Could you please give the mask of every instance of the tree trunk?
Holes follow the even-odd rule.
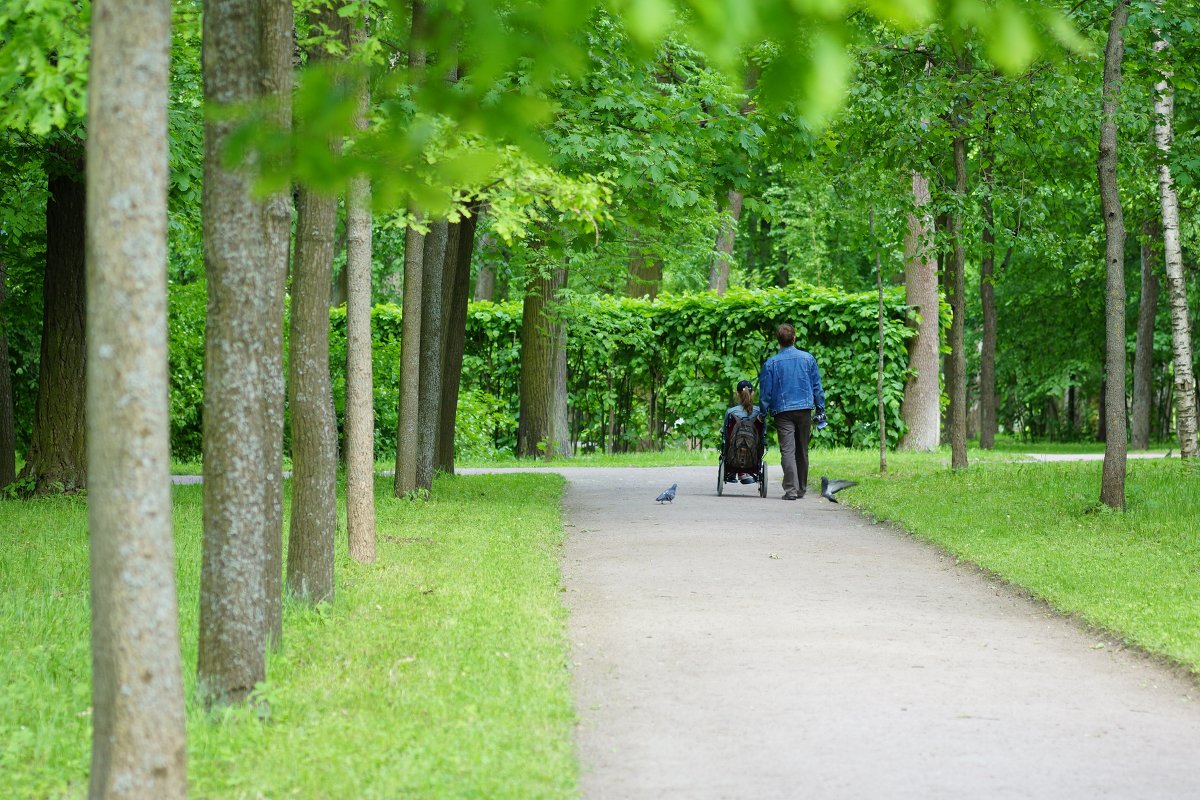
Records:
[[[940,444],[939,303],[937,260],[934,245],[934,220],[928,208],[931,201],[928,178],[914,170],[912,177],[914,208],[907,216],[908,229],[904,244],[906,303],[917,311],[921,318],[915,324],[917,334],[909,343],[909,368],[912,373],[906,382],[901,414],[908,429],[898,445],[903,449],[919,451],[934,451]]]
[[[406,496],[417,489],[417,468],[418,454],[417,421],[420,385],[420,340],[422,309],[424,246],[425,235],[410,226],[406,233],[404,273],[404,295],[402,307],[401,370],[399,393],[397,451],[393,490],[396,497]]]
[[[710,270],[709,289],[721,296],[728,290],[730,269],[738,222],[743,204],[743,195],[731,189],[727,195],[722,217],[722,228],[716,243],[716,249]]]
[[[419,393],[421,389],[420,365],[422,318],[424,235],[410,225],[406,232],[404,271],[404,291],[402,307],[401,373],[400,378],[396,461],[393,488],[395,497],[404,497],[417,490],[418,426]],[[419,43],[425,23],[426,10],[423,2],[413,0],[412,9],[409,68],[415,75],[423,71],[426,63],[426,54]],[[421,212],[414,206],[410,206],[409,211],[416,222],[422,220]]]
[[[646,297],[651,300],[655,299],[661,285],[663,274],[663,266],[660,258],[647,259],[641,251],[635,248],[631,250],[625,295],[636,298]]]
[[[449,223],[444,219],[433,222],[425,238],[423,261],[422,323],[420,337],[420,391],[418,397],[416,483],[418,489],[427,492],[432,491],[433,469],[436,444],[436,427],[441,396],[443,290],[449,235]]]
[[[347,294],[347,350],[345,428],[347,476],[347,520],[349,554],[359,563],[372,563],[376,556],[376,519],[374,497],[374,396],[372,346],[372,224],[370,179],[363,174],[351,178],[347,194],[347,252],[345,269]],[[359,82],[356,127],[360,132],[367,129],[370,103],[369,84],[364,75]],[[354,41],[361,43],[366,37],[365,23],[359,20],[354,31]]]
[[[954,470],[968,467],[966,448],[966,376],[965,353],[965,252],[963,238],[963,222],[961,210],[956,210],[950,217],[950,233],[953,244],[953,252],[950,264],[950,280],[954,290],[951,298],[952,320],[950,337],[952,372],[947,381],[950,392],[950,412],[949,425],[951,438],[952,458],[951,465]],[[967,192],[966,163],[966,136],[960,132],[953,139],[955,188],[960,204],[965,203]]]
[[[444,347],[443,382],[444,391],[439,414],[439,438],[435,468],[450,474],[454,473],[454,446],[457,404],[460,392],[462,367],[464,354],[468,297],[471,287],[470,272],[478,217],[472,216],[463,219],[458,226],[458,242],[454,264],[453,287],[448,307]]]
[[[1153,390],[1153,342],[1159,293],[1159,280],[1155,260],[1154,243],[1158,236],[1158,226],[1150,221],[1143,225],[1141,247],[1141,287],[1137,325],[1134,367],[1131,431],[1131,448],[1137,450],[1149,449]]]
[[[887,474],[887,443],[886,420],[883,391],[884,379],[885,351],[885,309],[883,287],[881,259],[878,242],[875,237],[874,209],[872,204],[869,210],[869,225],[875,255],[878,303],[878,347],[877,370],[877,406],[880,441],[880,474]]]
[[[81,145],[74,143],[47,160],[47,169],[51,172],[46,212],[47,235],[43,325],[40,358],[40,374],[32,435],[21,478],[34,481],[34,494],[77,491],[86,487],[85,386],[80,377],[85,374],[85,185],[82,173],[84,161]]]
[[[521,335],[520,390],[520,405],[516,455],[526,457],[568,455],[568,438],[560,417],[565,406],[556,404],[556,398],[565,380],[565,329],[554,317],[559,293],[566,285],[566,268],[552,266],[547,273],[535,275],[531,280],[524,299]]]
[[[16,479],[15,456],[15,415],[7,336],[2,326],[0,326],[0,490],[9,485]],[[2,309],[7,298],[6,281],[6,264],[0,257],[0,307]]]
[[[1183,269],[1180,236],[1178,202],[1169,160],[1173,142],[1173,118],[1174,96],[1171,71],[1160,69],[1160,79],[1155,86],[1155,141],[1160,154],[1158,173],[1164,247],[1164,256],[1171,321],[1177,420],[1181,458],[1194,458],[1199,456],[1197,434],[1197,393],[1193,360],[1186,280]],[[1169,45],[1156,31],[1155,51],[1161,62]]]
[[[198,684],[207,705],[244,701],[265,675],[265,649],[269,640],[266,581],[272,512],[263,477],[271,475],[271,422],[265,412],[271,401],[269,365],[276,308],[273,303],[277,276],[267,261],[268,244],[265,204],[254,195],[255,172],[252,162],[234,170],[223,167],[227,144],[239,121],[215,114],[206,121],[203,197],[205,268],[208,286],[203,447],[204,535],[201,578]],[[216,106],[247,106],[261,98],[263,69],[260,53],[264,22],[262,5],[251,0],[206,0],[203,18],[203,67],[206,101]]]
[[[287,582],[289,594],[313,604],[334,598],[334,547],[336,532],[336,501],[337,435],[334,415],[328,356],[329,326],[328,288],[331,277],[332,253],[338,198],[301,187],[297,198],[296,255],[292,286],[289,368],[289,400],[291,415],[293,475],[292,482],[292,508],[288,543]]]
[[[993,170],[994,154],[991,141],[991,119],[989,115],[981,178],[985,188],[981,200],[984,227],[982,232],[983,248],[981,256],[980,297],[982,317],[982,337],[980,357],[980,448],[989,450],[994,447],[997,424],[997,401],[995,387],[995,361],[997,338],[997,316],[994,289],[995,240],[994,233],[993,192]]]
[[[1125,229],[1117,182],[1117,125],[1115,117],[1120,96],[1124,47],[1123,32],[1129,13],[1128,0],[1117,0],[1111,19],[1105,55],[1103,83],[1103,110],[1097,166],[1106,238],[1105,262],[1106,266],[1106,355],[1104,396],[1105,450],[1100,501],[1113,508],[1124,509],[1127,446],[1125,408],[1126,333],[1125,316],[1124,253]]]
[[[496,277],[494,271],[489,267],[485,265],[481,265],[476,276],[474,287],[473,298],[474,301],[490,301],[494,300],[496,285]]]
[[[289,594],[311,604],[334,599],[334,556],[337,522],[337,429],[333,403],[329,358],[329,296],[339,197],[301,186],[298,190],[295,259],[292,282],[289,348],[289,400],[291,419],[293,472],[287,579]],[[345,43],[346,23],[334,7],[324,6],[309,13],[314,26],[331,31]],[[324,45],[310,49],[309,64],[317,64],[331,59]],[[333,140],[329,149],[340,154],[341,140]]]
[[[92,10],[92,53],[89,81],[87,240],[87,432],[90,453],[89,522],[91,571],[93,727],[90,796],[94,798],[185,798],[187,792],[185,719],[171,514],[167,345],[167,115],[171,4],[167,1],[97,0]]]
[[[266,497],[264,578],[268,644],[277,647],[282,643],[282,576],[283,482],[282,467],[285,393],[283,351],[284,302],[290,257],[293,211],[293,197],[290,185],[269,196],[264,209],[265,240],[264,267],[270,279],[269,314],[269,335],[264,361],[264,405],[266,459],[261,480]],[[263,21],[261,52],[266,77],[265,92],[270,99],[271,122],[282,130],[291,126],[292,105],[293,61],[295,45],[293,5],[289,0],[270,0],[262,5]]]

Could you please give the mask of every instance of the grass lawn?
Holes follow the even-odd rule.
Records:
[[[813,455],[813,484],[824,474],[861,480],[861,484],[838,497],[880,520],[891,522],[1042,597],[1056,609],[1108,630],[1129,643],[1182,664],[1200,676],[1200,469],[1175,459],[1129,460],[1127,478],[1127,512],[1119,513],[1097,507],[1101,472],[1100,462],[1017,463],[977,460],[965,471],[953,473],[947,468],[948,454],[889,454],[889,475],[878,477],[878,453],[837,451]]]
[[[313,610],[290,604],[285,610],[285,646],[271,657],[261,695],[270,708],[264,719],[242,710],[207,715],[194,699],[202,488],[188,485],[174,490],[183,659],[187,692],[190,785],[192,798],[563,798],[576,795],[576,768],[571,744],[572,712],[558,559],[564,531],[558,505],[564,481],[554,474],[440,477],[430,503],[396,501],[381,481],[378,494],[379,560],[364,568],[345,554],[344,520],[338,535],[337,596],[333,604]],[[90,742],[90,666],[86,505],[81,497],[0,503],[0,798],[82,797],[86,795]]]

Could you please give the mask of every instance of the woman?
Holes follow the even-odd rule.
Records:
[[[738,400],[738,404],[731,407],[725,413],[722,427],[721,446],[723,453],[726,445],[726,438],[730,430],[731,420],[736,419],[754,419],[762,416],[760,409],[753,402],[753,384],[747,380],[740,380],[737,386],[736,392]],[[755,478],[745,473],[738,473],[737,478],[740,483],[745,484],[755,483]],[[764,422],[763,446],[765,450],[765,420]]]

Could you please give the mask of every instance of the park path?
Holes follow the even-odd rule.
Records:
[[[777,480],[766,500],[747,485],[715,496],[716,467],[562,470],[570,481],[564,505],[569,534],[563,564],[571,643],[582,795],[589,800],[625,798],[1055,798],[1200,798],[1194,750],[1200,738],[1200,694],[1192,682],[1063,620],[921,542],[811,494],[798,502],[780,501]],[[659,506],[652,498],[672,482],[680,484],[676,503]]]

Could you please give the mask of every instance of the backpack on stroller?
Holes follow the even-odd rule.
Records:
[[[740,483],[738,475],[749,475],[758,484],[760,497],[766,497],[767,487],[764,440],[764,420],[761,416],[743,417],[729,416],[722,432],[722,445],[718,469],[717,494],[722,496],[725,483]]]

